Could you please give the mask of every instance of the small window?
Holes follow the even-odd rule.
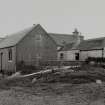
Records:
[[[8,60],[11,61],[12,59],[12,49],[9,49],[8,52]]]
[[[41,40],[42,39],[42,35],[40,34],[36,36],[36,40]]]
[[[64,54],[62,53],[60,53],[60,59],[63,59],[64,58]]]

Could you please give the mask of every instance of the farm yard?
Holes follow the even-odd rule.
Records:
[[[0,105],[105,105],[105,28],[105,5],[105,0],[42,0],[0,0],[0,8],[1,12],[0,23]]]
[[[67,34],[49,33],[39,24],[33,24],[33,26],[22,30],[18,32],[11,35],[6,35],[9,37],[2,38],[0,44],[0,101],[0,105],[104,105],[105,101],[104,102],[105,90],[105,64],[104,66],[105,60],[105,51],[104,45],[105,37],[87,40],[84,40],[84,35],[83,37],[79,31],[76,28],[72,34]]]
[[[105,97],[104,99],[105,93],[105,81],[104,83],[105,75],[105,69],[101,67],[97,67],[89,65],[82,65],[81,67],[75,68],[74,67],[74,71],[70,69],[57,70],[56,72],[52,71],[54,72],[41,73],[41,75],[38,75],[36,77],[38,76],[38,78],[33,81],[35,82],[32,82],[34,76],[36,75],[24,76],[20,76],[19,72],[18,74],[14,76],[12,76],[8,78],[2,79],[1,77],[0,84],[0,105],[104,105],[105,103]],[[96,80],[101,80],[102,83],[96,83]]]

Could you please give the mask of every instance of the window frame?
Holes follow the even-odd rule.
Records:
[[[64,53],[60,53],[60,60],[64,59]]]
[[[10,63],[13,59],[13,55],[12,48],[9,48],[8,51],[8,60]]]

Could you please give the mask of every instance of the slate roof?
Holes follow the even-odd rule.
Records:
[[[82,41],[78,46],[77,49],[82,50],[86,50],[99,49],[103,49],[101,48],[105,47],[104,43],[105,45],[105,37],[103,37],[101,38],[91,39]]]
[[[67,44],[60,49],[60,51],[68,51],[72,49],[75,43],[70,43],[68,44]]]
[[[74,44],[76,43],[71,43],[67,44],[63,47],[59,50],[61,51],[68,51],[73,49],[76,50],[76,49],[79,50],[86,50],[84,51],[89,50],[94,50],[101,49],[105,47],[105,37],[100,37],[102,38],[97,38],[93,39],[83,40],[78,46],[74,48]]]
[[[0,48],[4,48],[14,46],[23,38],[31,31],[37,26],[37,25],[38,24],[34,25],[31,27],[27,28],[23,30],[13,34],[6,37],[1,41],[0,42]],[[68,44],[73,43],[77,40],[77,38],[76,40],[77,36],[72,34],[71,35],[69,34],[64,34],[52,33],[48,33],[49,35],[55,42],[58,46],[63,46],[64,44]],[[79,36],[82,37],[84,36]],[[67,49],[66,47],[65,49]]]
[[[65,34],[52,33],[48,33],[55,41],[57,45],[62,46],[65,44],[67,44],[72,43],[76,41],[76,36],[75,35]]]
[[[4,48],[14,46],[15,45],[23,38],[31,31],[38,25],[33,25],[33,26],[25,29],[13,34],[6,37],[2,40],[0,42],[0,48]]]

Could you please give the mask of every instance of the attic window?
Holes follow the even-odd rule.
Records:
[[[41,40],[42,38],[41,34],[40,34],[36,36],[36,40]]]
[[[8,60],[11,61],[12,59],[12,49],[9,49],[8,52]]]

